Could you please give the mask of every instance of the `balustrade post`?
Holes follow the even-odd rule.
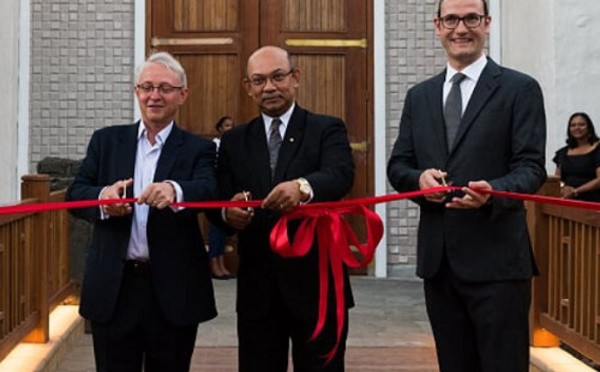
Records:
[[[540,323],[540,315],[544,312],[548,312],[548,300],[549,280],[548,276],[549,256],[548,248],[549,246],[548,236],[549,224],[549,218],[541,212],[542,204],[531,202],[526,202],[527,212],[527,219],[530,236],[536,262],[540,272],[538,276],[534,277],[532,287],[532,301],[530,313],[530,345],[537,347],[557,347],[559,344],[559,338],[542,327]],[[545,196],[560,196],[559,178],[551,175],[538,193]]]
[[[32,276],[34,302],[33,306],[39,314],[39,320],[36,327],[24,338],[24,342],[44,343],[48,341],[49,337],[49,311],[48,274],[49,251],[48,246],[48,237],[49,223],[48,212],[42,212],[36,214],[33,230],[35,234],[31,237],[34,249],[33,259],[34,263],[34,272],[28,274]],[[50,193],[50,177],[45,174],[34,174],[22,176],[21,193],[23,199],[30,198],[35,198],[37,203],[43,203],[49,201]]]

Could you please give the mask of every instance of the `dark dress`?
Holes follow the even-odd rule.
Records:
[[[596,177],[596,170],[600,165],[600,144],[592,151],[586,154],[578,155],[567,155],[568,147],[566,146],[557,151],[553,160],[560,167],[561,179],[565,184],[576,188],[588,182]],[[580,200],[600,202],[600,189],[582,193],[573,198]]]

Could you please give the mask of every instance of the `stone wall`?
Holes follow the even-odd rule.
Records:
[[[386,11],[387,87],[387,154],[386,159],[388,159],[397,136],[404,98],[408,89],[418,83],[442,71],[446,62],[445,53],[434,33],[433,18],[437,10],[437,0],[398,0],[394,1],[386,1]],[[417,205],[409,201],[398,201],[388,204],[387,238],[388,246],[388,276],[414,276],[414,267],[416,263],[416,245],[419,210]],[[388,193],[395,192],[388,185]]]
[[[90,137],[94,129],[116,124],[133,123],[134,27],[134,0],[31,0],[32,13],[30,131],[30,166],[32,170],[41,159],[52,157],[79,159],[83,157]]]

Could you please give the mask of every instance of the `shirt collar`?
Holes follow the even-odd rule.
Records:
[[[283,115],[279,116],[280,121],[281,120],[283,128],[287,128],[287,126],[291,118],[291,116],[295,107],[295,101],[290,107]],[[266,130],[268,134],[268,132],[271,122],[274,118],[263,113],[261,113],[261,115],[266,126]]]
[[[459,72],[463,73],[469,79],[475,82],[477,82],[487,63],[487,58],[484,53],[482,56],[461,71],[458,71],[452,67],[448,63],[447,65],[446,74],[446,78],[445,82],[450,83],[455,74]]]
[[[156,142],[162,146],[166,141],[172,130],[174,123],[172,120],[171,123],[164,128],[156,135]],[[142,119],[140,122],[138,128],[138,133],[137,137],[138,141],[141,138],[146,135],[146,127]]]

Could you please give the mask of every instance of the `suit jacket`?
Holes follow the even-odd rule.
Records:
[[[546,179],[545,163],[545,143],[546,133],[543,97],[538,83],[527,75],[499,66],[489,58],[462,117],[453,148],[447,151],[443,113],[442,94],[445,72],[415,86],[407,93],[400,124],[399,134],[388,164],[388,177],[391,184],[398,191],[419,190],[418,180],[421,172],[429,168],[441,169],[448,172],[450,182],[456,186],[464,186],[470,181],[487,180],[495,190],[534,194]],[[428,202],[423,198],[416,200],[422,206],[418,235],[417,275],[429,279],[436,274],[445,251],[450,267],[459,278],[469,281],[479,281],[529,278],[536,272],[528,234],[523,203],[515,200],[493,197],[490,204],[476,210],[461,210],[447,209],[441,204]]]
[[[213,318],[216,314],[213,290],[208,267],[208,259],[197,219],[198,209],[184,209],[175,213],[170,207],[160,210],[150,207],[147,230],[152,280],[162,310],[167,319],[176,325],[190,325]],[[109,321],[114,311],[120,287],[131,229],[132,215],[101,220],[98,207],[71,210],[74,215],[93,222],[94,229],[87,257],[82,292],[80,311],[83,316],[97,322]],[[102,188],[115,182],[133,177],[136,157],[138,123],[130,125],[106,127],[95,132],[90,141],[86,156],[74,181],[67,193],[67,200],[85,200],[98,199]],[[213,143],[184,131],[174,126],[164,145],[155,171],[154,182],[173,180],[181,186],[185,201],[199,201],[213,199],[216,195],[216,179],[214,171],[216,151]],[[134,194],[130,188],[126,195]]]
[[[314,192],[313,202],[340,200],[350,189],[354,178],[354,164],[345,126],[340,119],[311,113],[296,105],[287,128],[280,150],[273,181],[270,175],[269,154],[263,120],[259,116],[243,126],[237,126],[224,134],[219,149],[217,172],[222,198],[229,199],[238,191],[251,191],[253,199],[264,199],[277,183],[304,177],[311,185]],[[317,316],[319,292],[318,256],[315,242],[307,256],[298,258],[282,258],[271,251],[269,240],[270,231],[279,218],[280,213],[255,208],[255,215],[249,226],[238,234],[239,269],[238,274],[237,310],[240,317],[258,318],[265,317],[277,290],[281,293],[288,308],[297,316],[303,318]],[[349,307],[353,305],[349,281],[346,273],[346,302]],[[290,235],[293,239],[296,224],[290,224]]]

